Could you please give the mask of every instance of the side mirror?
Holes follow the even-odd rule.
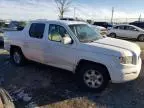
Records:
[[[72,43],[72,39],[69,37],[67,36],[62,39],[63,44],[71,44]]]
[[[139,31],[136,29],[134,29],[134,31]]]

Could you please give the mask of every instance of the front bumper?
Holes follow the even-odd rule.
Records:
[[[120,67],[119,68],[117,67],[114,68],[113,71],[110,76],[111,76],[111,79],[112,83],[120,83],[127,82],[132,80],[136,80],[134,79],[138,78],[139,75],[141,70],[142,61],[140,58],[137,65],[123,65]]]

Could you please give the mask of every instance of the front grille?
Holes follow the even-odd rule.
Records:
[[[135,65],[136,63],[136,57],[134,55],[132,58],[132,59],[133,62],[131,63]]]

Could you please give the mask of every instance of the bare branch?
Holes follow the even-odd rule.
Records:
[[[55,2],[57,6],[59,13],[59,17],[62,18],[63,18],[64,13],[68,11],[71,3],[73,2],[70,0],[55,0]]]

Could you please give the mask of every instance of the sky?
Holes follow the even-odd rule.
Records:
[[[144,0],[72,0],[72,4],[71,4],[68,12],[66,12],[64,16],[67,17],[74,17],[74,7],[76,11],[75,13],[78,18],[87,19],[93,19],[95,20],[106,19],[104,20],[112,18],[111,17],[112,6],[113,8],[114,6],[114,19],[122,19],[133,18],[137,18],[141,15],[144,19],[144,8],[143,3],[144,5]],[[23,20],[42,19],[58,19],[58,11],[55,3],[54,0],[0,0],[0,19],[4,19]]]

